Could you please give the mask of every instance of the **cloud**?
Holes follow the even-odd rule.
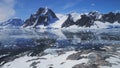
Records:
[[[69,2],[63,6],[63,10],[70,8],[74,6],[80,2],[81,1],[83,0],[75,0],[77,1],[72,2],[74,1],[70,2]]]
[[[8,19],[13,17],[15,14],[15,9],[14,8],[15,4],[15,0],[0,0],[0,22],[2,22],[8,20]]]
[[[74,3],[67,3],[63,8],[63,10],[67,9],[74,6],[76,4]]]
[[[92,2],[91,6],[95,6],[94,2],[93,4]]]

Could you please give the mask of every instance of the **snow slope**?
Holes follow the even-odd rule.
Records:
[[[102,23],[104,22],[96,21],[95,21],[94,25],[89,28],[120,28],[120,24],[117,22],[113,23],[113,24],[108,22]]]
[[[73,29],[103,29],[110,28],[108,29],[115,28],[120,28],[120,24],[117,22],[113,23],[113,24],[108,22],[102,23],[104,22],[96,21],[95,22],[92,26],[88,27],[82,26],[81,27],[77,25],[73,25],[68,27],[63,27],[63,29],[68,29],[66,30]]]
[[[71,19],[75,22],[79,19],[81,19],[81,14],[75,12],[70,14],[71,15]]]
[[[67,15],[57,14],[56,14],[59,19],[60,20],[58,20],[52,24],[48,26],[50,27],[57,28],[61,28],[61,26],[65,21],[68,17]]]
[[[70,51],[68,52],[67,52],[64,54],[59,55],[57,54],[52,55],[54,54],[48,54],[44,56],[40,57],[30,57],[26,56],[16,59],[13,61],[5,64],[2,68],[33,68],[34,65],[36,68],[51,68],[49,67],[58,68],[71,68],[75,65],[79,63],[87,63],[88,61],[88,59],[74,60],[66,60],[66,58],[70,55],[77,52],[73,51]],[[36,59],[37,58],[41,58],[40,59],[31,61],[29,60]],[[32,63],[37,63],[35,65]]]

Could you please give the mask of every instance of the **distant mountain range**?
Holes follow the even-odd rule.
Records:
[[[21,27],[24,23],[24,21],[18,18],[12,18],[14,19],[10,19],[7,21],[0,23],[0,28],[17,28]]]
[[[0,26],[5,26],[9,27],[18,26],[22,26],[24,28],[77,28],[75,27],[80,28],[116,28],[120,27],[120,12],[110,12],[105,14],[99,13],[101,12],[94,11],[87,13],[72,13],[64,15],[62,14],[58,14],[54,13],[51,9],[47,8],[40,7],[42,8],[39,8],[37,12],[35,14],[31,14],[29,18],[24,22],[20,19],[11,19],[7,21],[0,24]]]

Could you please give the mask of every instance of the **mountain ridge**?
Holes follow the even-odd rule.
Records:
[[[25,20],[23,24],[19,26],[22,26],[24,28],[68,28],[72,26],[76,26],[82,28],[113,28],[118,27],[116,28],[120,27],[120,12],[114,12],[104,13],[104,14],[97,11],[93,11],[86,13],[77,13],[73,12],[75,13],[63,14],[65,15],[61,14],[57,14],[51,9],[46,7],[44,8],[45,7],[41,7],[33,14],[31,14],[29,18]],[[10,24],[9,22],[8,24]],[[2,24],[1,26],[3,26]]]

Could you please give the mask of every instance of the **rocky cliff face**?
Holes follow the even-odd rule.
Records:
[[[116,13],[110,12],[107,14],[103,14],[101,19],[100,20],[104,22],[108,22],[113,23],[117,21],[120,23],[120,13]]]
[[[46,26],[52,23],[58,19],[54,12],[50,9],[48,8],[39,8],[37,12],[35,14],[31,14],[30,18],[26,20],[24,26],[22,27],[32,26],[34,28],[38,25],[42,25]]]

